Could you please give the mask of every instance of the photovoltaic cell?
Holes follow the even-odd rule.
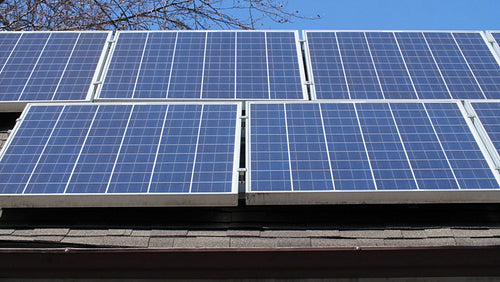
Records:
[[[384,96],[387,99],[413,99],[417,98],[404,60],[403,61],[402,55],[393,33],[375,32],[370,32],[365,34],[368,42],[379,80],[383,90]]]
[[[99,97],[103,99],[281,99],[304,99],[303,84],[297,38],[295,32],[119,32]]]
[[[437,191],[488,190],[500,188],[487,161],[457,104],[451,103],[313,103],[304,104],[296,103],[280,104],[250,103],[249,163],[250,175],[247,193],[277,192],[366,191]]]
[[[496,99],[500,97],[500,68],[486,42],[480,32],[326,32],[308,31],[306,35],[312,70],[313,83],[317,99],[444,99],[450,98],[459,99]]]
[[[422,33],[406,32],[399,32],[395,33],[397,41],[413,83],[420,99],[450,99],[452,97],[448,89],[441,72],[436,63],[431,51],[428,47],[427,41]]]
[[[498,79],[500,76],[500,66],[493,56],[491,56],[491,52],[487,45],[484,44],[484,40],[479,33],[454,33],[453,35],[467,60],[468,65],[472,70],[477,81],[480,85],[481,89],[486,97],[492,99],[496,99],[500,98],[500,86]]]
[[[19,128],[16,134],[16,138],[9,143],[9,149],[3,154],[0,164],[0,177],[2,184],[0,187],[1,194],[16,194],[23,193],[26,185],[45,147],[55,125],[61,114],[62,106],[54,106],[52,107],[39,107],[33,108],[29,115],[24,119],[23,126]]]
[[[500,153],[500,103],[471,103],[479,119],[496,150]]]
[[[235,63],[236,37],[236,33],[211,32],[207,34],[207,43],[205,55],[206,56],[204,69],[203,80],[202,98],[215,98],[230,99],[235,97]]]
[[[118,104],[75,104],[63,106],[31,105],[0,160],[0,178],[3,182],[0,192],[0,200],[3,195],[95,195],[204,194],[235,194],[235,155],[238,111],[238,104]],[[138,202],[147,205],[147,199]]]
[[[93,78],[107,38],[110,33],[104,32],[89,33],[69,32],[50,32],[28,33],[1,33],[0,38],[0,45],[2,49],[0,56],[0,101],[41,101],[64,100],[85,100]]]
[[[345,72],[346,79],[349,90],[349,95],[350,99],[381,99],[385,98],[380,85],[374,65],[373,59],[364,33],[350,32],[336,33],[339,48],[341,53],[343,68]],[[314,71],[314,65],[313,70],[314,77],[319,75],[324,76],[328,76],[328,68],[322,73],[317,75]],[[314,48],[314,44],[309,44],[310,48]],[[317,93],[317,98],[321,97],[321,94]]]

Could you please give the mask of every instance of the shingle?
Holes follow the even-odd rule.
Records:
[[[35,239],[36,238],[32,236],[26,237],[28,236],[17,236],[7,235],[3,235],[1,236],[0,237],[0,241],[34,241]]]
[[[187,234],[188,237],[226,237],[227,235],[226,231],[214,230],[189,230]]]
[[[500,238],[498,237],[491,237],[489,238],[471,238],[474,246],[499,246],[500,244]]]
[[[233,248],[270,248],[277,247],[277,239],[273,238],[251,238],[233,237],[230,241],[230,246]]]
[[[421,239],[385,239],[383,243],[387,246],[407,247],[424,246],[452,246],[456,245],[456,241],[452,238],[425,238]]]
[[[384,239],[376,238],[363,238],[361,239],[356,239],[357,243],[356,242],[357,246],[366,247],[377,247],[384,246]]]
[[[8,235],[12,234],[15,230],[16,229],[0,229],[0,235]]]
[[[454,238],[456,242],[456,245],[459,246],[473,246],[473,240],[470,238]]]
[[[173,247],[174,242],[174,238],[172,237],[151,237],[149,241],[149,246],[147,247],[154,248],[169,248]]]
[[[42,235],[40,236],[35,236],[32,238],[36,241],[53,242],[60,242],[65,238],[64,236],[48,235]]]
[[[298,238],[304,238],[308,237],[308,233],[306,230],[302,230],[296,231],[298,230],[267,230],[262,232],[261,232],[260,236],[263,237],[276,237],[293,238],[291,237]]]
[[[152,232],[151,230],[133,230],[130,235],[130,236],[143,237],[150,237]]]
[[[319,238],[311,238],[311,241],[312,247],[355,247],[359,246],[357,245],[358,243],[356,239],[339,239]]]
[[[104,236],[108,235],[108,230],[106,229],[71,229],[67,235],[65,236],[74,237],[91,237]]]
[[[340,237],[347,238],[389,238],[401,238],[402,236],[400,231],[398,230],[340,230]]]
[[[67,236],[62,239],[62,243],[82,244],[89,245],[94,245],[98,246],[103,244],[103,239],[104,237],[97,236],[91,237],[92,236],[80,237],[69,237]]]
[[[69,231],[69,229],[67,228],[39,228],[35,229],[18,229],[13,232],[12,235],[17,236],[45,236],[43,235],[49,236],[53,236],[51,235],[58,236],[62,236],[66,235]]]
[[[133,247],[147,247],[149,243],[149,237],[144,237],[122,236],[105,236],[107,237],[103,237],[103,244],[106,245],[112,246]]]
[[[403,238],[407,238],[410,239],[415,238],[420,239],[427,238],[428,236],[425,230],[421,229],[412,229],[408,230],[401,230],[401,231]]]
[[[300,238],[294,237],[296,238],[277,238],[277,246],[280,247],[301,247],[308,248],[312,246],[311,243],[311,239],[309,238]]]
[[[132,229],[115,229],[113,228],[108,230],[107,235],[112,236],[130,236],[132,233]]]
[[[228,230],[227,232],[227,236],[234,237],[259,237],[261,233],[261,231],[257,230]]]
[[[331,237],[340,237],[340,231],[338,230],[308,230],[307,232],[307,236],[310,237],[322,237],[326,238]]]
[[[434,228],[430,229],[425,229],[425,234],[426,232],[427,236],[431,238],[436,237],[453,237],[453,234],[450,228]]]
[[[229,237],[175,237],[174,240],[173,247],[176,248],[220,248],[229,247],[230,239]]]
[[[153,229],[151,232],[151,236],[154,237],[169,237],[182,236],[186,236],[188,232],[187,230],[167,230],[157,229]]]
[[[478,237],[494,237],[492,231],[489,229],[457,229],[453,228],[455,229],[451,229],[452,232],[455,237],[467,237],[471,238]]]
[[[490,229],[490,231],[492,235],[492,236],[496,237],[500,237],[500,228],[494,228]]]

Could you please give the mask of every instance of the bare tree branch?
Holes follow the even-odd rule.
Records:
[[[105,30],[178,29],[254,29],[262,24],[262,20],[269,19],[279,23],[283,23],[300,19],[313,19],[302,15],[297,11],[288,11],[286,0],[138,0],[132,1],[124,0],[0,0],[0,30]]]

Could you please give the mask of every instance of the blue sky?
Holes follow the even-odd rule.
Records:
[[[319,14],[321,19],[312,21],[308,20],[298,20],[294,23],[284,24],[273,23],[265,20],[261,29],[328,29],[397,30],[401,29],[422,30],[500,30],[500,0],[305,0],[288,0],[288,10],[299,10],[302,14],[314,17]]]

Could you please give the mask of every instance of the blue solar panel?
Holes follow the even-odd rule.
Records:
[[[500,103],[471,103],[479,119],[496,150],[500,153]]]
[[[372,56],[365,36],[363,33],[350,32],[336,33],[339,48],[341,53],[343,66],[345,73],[347,84],[349,88],[349,99],[383,99],[384,95],[381,88],[374,65]],[[329,69],[327,69],[320,75],[328,76]],[[318,98],[323,97],[321,93],[316,93]],[[310,48],[314,48],[314,44],[309,44]],[[318,76],[314,71],[314,65],[313,70],[314,77]],[[335,97],[324,96],[324,97],[333,98]]]
[[[204,63],[202,98],[215,98],[230,99],[235,97],[235,63],[236,37],[236,33],[216,32],[207,33],[206,59]]]
[[[401,51],[398,45],[394,34],[385,32],[370,32],[365,34],[372,56],[383,91],[385,99],[412,99],[417,98],[405,61],[403,59]]]
[[[305,33],[307,39],[316,99],[441,99],[445,98],[464,99],[496,99],[500,97],[500,67],[480,32],[322,32],[310,31]]]
[[[408,32],[397,32],[395,34],[409,72],[419,98],[424,99],[450,99],[452,97],[448,89],[441,72],[422,33]]]
[[[500,99],[500,82],[498,81],[500,76],[500,66],[496,60],[491,54],[491,52],[487,45],[484,44],[484,40],[480,33],[454,33],[453,36],[460,47],[466,59],[469,66],[473,72],[476,80],[480,85],[482,91],[487,98],[494,99]]]
[[[281,99],[304,99],[305,94],[296,32],[119,32],[99,97],[103,99]]]
[[[286,192],[313,192],[303,198],[304,204],[313,198],[320,202],[326,203],[321,192],[389,191],[393,192],[430,191],[496,190],[500,189],[494,173],[457,104],[453,103],[314,103],[303,104],[298,103],[278,104],[250,103],[249,178],[247,193]],[[339,200],[332,194],[332,202],[350,201],[345,198]],[[419,201],[411,198],[404,199],[400,201]],[[364,198],[369,203],[371,193]],[[432,201],[432,194],[428,194],[427,200]],[[300,200],[302,193],[295,195]]]
[[[0,56],[0,101],[40,101],[63,100],[85,100],[89,91],[100,58],[103,51],[104,45],[109,33],[105,32],[88,33],[68,32],[44,32],[40,33],[5,33],[0,36],[0,42],[2,49]]]
[[[139,104],[135,105],[89,104],[76,104],[63,106],[31,105],[0,161],[0,178],[3,184],[0,188],[0,201],[5,194],[23,195],[72,195],[76,196],[95,195],[140,195],[159,194],[198,195],[212,194],[223,195],[216,202],[233,206],[236,202],[236,158],[238,119],[238,104],[199,104],[181,105]],[[139,198],[137,203],[110,202],[82,203],[89,206],[109,205],[148,205],[149,201]],[[204,205],[203,198],[183,200],[185,204]],[[174,203],[166,198],[156,205],[168,205]],[[65,205],[63,200],[52,206]],[[214,200],[207,200],[207,204],[213,204]]]
[[[19,128],[16,134],[16,138],[11,141],[9,148],[1,158],[0,173],[1,184],[0,189],[1,194],[16,194],[23,193],[27,183],[45,147],[55,125],[61,114],[62,106],[54,106],[50,107],[36,107],[31,110],[29,115],[24,118],[23,126]]]

